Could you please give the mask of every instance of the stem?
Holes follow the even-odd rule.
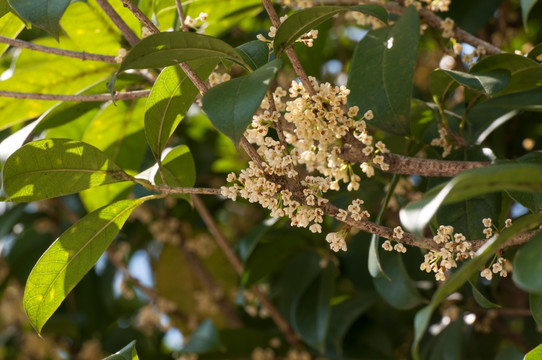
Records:
[[[112,97],[111,94],[80,95],[48,94],[30,93],[6,91],[0,90],[0,97],[4,97],[22,99],[44,100],[49,101],[68,101],[91,102],[100,102],[112,100],[125,100],[142,98],[146,97],[150,94],[150,90],[138,90],[134,91],[117,93]]]
[[[56,55],[80,59],[83,60],[88,60],[104,62],[109,63],[116,63],[115,57],[113,56],[82,52],[61,49],[40,45],[25,41],[17,39],[12,39],[8,37],[0,36],[0,43],[4,43],[14,47],[27,49]]]
[[[107,0],[96,0],[97,3],[113,22],[121,32],[131,46],[133,46],[141,40],[138,37],[120,16],[109,3]]]
[[[184,32],[190,31],[189,30],[185,23],[185,17],[183,9],[183,7],[180,0],[176,0],[177,11],[178,11],[179,19],[181,26],[181,30]]]

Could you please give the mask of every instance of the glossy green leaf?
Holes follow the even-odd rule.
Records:
[[[463,319],[459,318],[450,324],[439,334],[428,358],[430,360],[461,360],[465,359],[465,356],[462,343],[465,325]]]
[[[185,145],[180,145],[167,153],[162,161],[162,175],[158,172],[155,176],[154,181],[156,185],[163,185],[162,176],[163,176],[169,186],[182,187],[193,187],[196,180],[196,169],[194,160],[189,148]],[[192,202],[189,194],[176,194],[172,196]]]
[[[542,358],[542,344],[540,345],[530,351],[525,355],[524,360],[538,360]]]
[[[539,0],[520,0],[522,16],[523,24],[524,22],[524,27],[527,28],[527,21],[529,14],[533,7],[538,1]]]
[[[534,293],[530,293],[529,296],[529,300],[531,315],[532,313],[533,318],[538,326],[542,326],[542,294]]]
[[[8,2],[11,7],[21,18],[46,31],[58,40],[60,28],[59,22],[61,18],[71,1],[72,0],[8,0]]]
[[[282,53],[286,48],[294,43],[299,37],[320,25],[320,24],[338,14],[348,11],[357,11],[375,17],[385,23],[387,23],[388,17],[387,11],[381,6],[374,4],[365,4],[351,7],[335,6],[316,6],[300,10],[288,17],[279,27],[275,36],[273,48],[277,54]]]
[[[8,199],[18,202],[28,202],[75,193],[93,187],[116,182],[130,180],[129,176],[102,152],[96,148],[82,142],[63,139],[47,139],[29,143],[18,150],[7,160],[4,167],[3,180],[4,191]]]
[[[467,170],[454,177],[451,181],[434,188],[421,200],[410,204],[401,210],[400,215],[401,221],[405,228],[416,233],[421,233],[442,204],[457,202],[479,195],[506,190],[513,190],[529,192],[542,192],[542,184],[540,180],[542,173],[542,166],[530,163],[504,163],[481,168]]]
[[[242,57],[246,64],[248,64],[252,70],[254,70],[266,64],[269,60],[269,49],[267,43],[258,40],[254,40],[241,45],[236,48],[239,53]]]
[[[407,135],[410,131],[410,125],[409,120],[413,78],[419,40],[419,18],[415,7],[409,6],[395,25],[369,32],[358,44],[355,51],[349,73],[347,86],[351,91],[347,101],[349,106],[359,106],[361,113],[371,109],[375,115],[371,124],[393,134],[400,135]]]
[[[23,299],[24,307],[29,319],[36,331],[41,332],[43,326],[60,305],[67,295],[94,265],[118,233],[133,210],[150,198],[143,198],[135,200],[125,200],[114,203],[89,214],[72,226],[53,243],[36,264],[28,278]]]
[[[181,350],[182,352],[200,354],[212,351],[221,350],[223,346],[220,340],[219,334],[215,326],[212,321],[208,319],[202,322],[190,337],[188,341]]]
[[[381,246],[380,241],[380,237],[374,234],[371,237],[371,241],[369,246],[368,267],[369,272],[373,278],[384,276],[388,276],[385,273],[381,263],[380,256],[380,250]]]
[[[513,263],[514,267],[513,278],[518,287],[522,288],[523,290],[535,293],[542,293],[542,278],[540,275],[542,271],[542,261],[540,261],[540,256],[542,249],[542,233],[536,233],[526,244],[522,245],[515,255]]]
[[[342,356],[342,344],[345,336],[350,328],[359,317],[364,313],[378,300],[378,296],[373,292],[365,292],[367,293],[359,294],[336,305],[332,306],[329,323],[328,340],[338,354]]]
[[[135,345],[136,341],[133,341],[127,345],[116,353],[104,359],[105,360],[139,360],[136,349]]]
[[[415,331],[414,340],[412,348],[412,354],[415,359],[419,359],[418,349],[419,343],[429,324],[433,310],[437,308],[443,300],[463,286],[472,276],[483,268],[488,260],[492,257],[499,248],[517,234],[530,230],[534,227],[538,226],[542,218],[542,213],[529,215],[515,220],[512,226],[506,229],[500,234],[491,238],[486,244],[477,251],[477,255],[463,264],[461,268],[454,272],[448,280],[434,293],[430,304],[419,310],[415,317],[414,324]]]
[[[113,76],[108,85],[111,90],[118,74],[122,71],[130,69],[159,68],[175,65],[192,60],[205,59],[213,60],[228,59],[239,63],[247,67],[238,51],[227,43],[217,38],[205,35],[189,32],[165,32],[151,35],[143,39],[132,48],[123,60],[114,76]]]
[[[251,122],[254,114],[260,105],[272,80],[282,64],[281,59],[276,59],[271,62],[259,68],[248,75],[230,80],[220,84],[208,90],[204,95],[202,99],[202,107],[215,127],[220,131],[231,139],[237,147],[243,134],[247,127]]]
[[[15,38],[20,32],[24,27],[24,23],[15,15],[11,13],[7,13],[0,18],[0,34],[6,37]],[[4,54],[4,52],[8,49],[9,45],[1,43],[0,46],[0,55]],[[9,12],[9,5],[8,10]]]
[[[395,308],[400,309],[410,309],[422,303],[423,299],[414,285],[407,272],[400,254],[395,252],[382,252],[380,255],[380,260],[384,273],[390,278],[382,277],[373,278],[373,283],[380,296],[388,303]]]
[[[331,308],[330,303],[331,297],[333,292],[335,272],[334,266],[328,265],[311,284],[306,291],[300,298],[294,316],[295,321],[291,324],[304,341],[313,347],[322,351],[324,350],[324,345],[328,327]]]
[[[253,251],[257,245],[261,237],[266,234],[270,227],[263,224],[259,224],[250,230],[247,234],[243,236],[239,242],[239,249],[238,249],[241,260],[246,261]]]
[[[485,297],[480,290],[476,287],[474,282],[469,280],[469,283],[471,286],[472,293],[475,300],[480,306],[486,309],[491,309],[498,308],[502,307],[499,305],[494,303]]]
[[[449,93],[459,85],[462,85],[474,91],[484,94],[488,96],[492,96],[504,89],[507,85],[510,79],[510,73],[506,70],[500,69],[487,73],[468,73],[450,70],[436,69],[430,74],[430,85],[431,93],[438,97],[439,101],[444,101]]]
[[[160,159],[163,150],[169,138],[176,128],[194,101],[199,92],[197,88],[182,70],[177,66],[171,66],[166,68],[161,72],[153,86],[150,94],[147,100],[145,111],[145,132],[147,140],[156,159]],[[217,64],[217,61],[201,61],[191,62],[190,65],[202,80],[206,80]]]

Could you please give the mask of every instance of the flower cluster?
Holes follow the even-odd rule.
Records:
[[[222,195],[235,200],[239,196],[253,203],[257,202],[271,211],[271,216],[276,218],[286,216],[290,218],[292,226],[307,227],[314,233],[321,233],[324,212],[322,208],[329,201],[322,196],[330,190],[340,190],[340,181],[345,183],[349,191],[359,190],[361,178],[350,165],[345,163],[340,157],[343,136],[350,132],[365,146],[363,152],[372,160],[361,164],[361,170],[369,177],[374,176],[374,165],[386,171],[389,167],[382,154],[389,152],[384,143],[379,141],[374,145],[373,137],[369,135],[365,121],[373,118],[372,111],[367,111],[362,119],[354,120],[358,113],[358,107],[345,108],[349,89],[333,86],[328,83],[320,84],[312,77],[311,82],[316,92],[315,96],[308,94],[303,86],[293,81],[288,92],[279,87],[274,91],[272,100],[266,98],[262,102],[260,112],[254,116],[250,127],[245,133],[247,140],[257,146],[257,152],[261,159],[261,163],[249,162],[249,167],[238,174],[230,173],[227,179],[230,185],[221,187]],[[338,219],[345,220],[349,216],[356,221],[369,218],[370,214],[361,208],[363,200],[356,200],[349,206],[348,211],[342,210],[338,215]],[[341,249],[346,250],[345,237],[332,233],[326,238],[335,251]],[[269,135],[270,126],[284,126],[284,137],[282,142]],[[284,177],[295,180],[302,186],[295,190],[289,188]],[[298,166],[304,166],[309,174],[299,179]],[[286,102],[282,100],[289,93],[291,100]],[[281,122],[282,116],[287,123]]]
[[[419,11],[423,6],[422,2],[426,4],[426,9],[428,9],[435,12],[445,12],[449,11],[449,6],[451,2],[451,0],[423,0],[419,1],[411,0],[405,0],[404,6],[414,5]]]
[[[494,259],[488,268],[484,268],[481,272],[481,276],[488,280],[492,280],[493,274],[498,274],[502,277],[507,277],[509,271],[511,267],[511,265],[509,261],[500,255],[496,255]]]
[[[309,47],[312,47],[314,41],[318,35],[318,30],[310,30],[310,31],[300,36],[295,42],[300,42]],[[268,43],[269,49],[272,50],[273,48],[273,41],[266,38],[262,34],[258,34],[257,37],[258,40]],[[269,38],[273,39],[276,35],[277,29],[275,26],[271,26],[268,34]],[[279,18],[281,25],[288,17],[288,15],[285,15]]]
[[[454,29],[455,25],[454,20],[448,17],[441,23],[442,35],[445,38],[452,38],[454,35]]]
[[[448,133],[446,128],[440,124],[439,125],[439,138],[436,138],[431,141],[430,145],[433,146],[438,146],[443,148],[442,158],[443,157],[444,158],[450,154],[452,150],[453,147],[451,143],[449,142],[448,137]]]
[[[471,250],[472,246],[471,242],[467,241],[464,235],[460,233],[454,233],[454,228],[451,226],[441,226],[437,229],[437,234],[432,238],[436,243],[445,245],[438,251],[430,250],[424,257],[424,261],[420,266],[420,270],[428,272],[434,272],[436,280],[442,281],[446,280],[445,272],[458,266],[456,261],[475,257],[475,252]]]
[[[193,18],[189,16],[186,16],[184,23],[186,26],[191,28],[196,29],[197,33],[203,34],[208,26],[208,22],[207,24],[206,22],[208,15],[208,14],[204,12],[202,12],[195,18]]]
[[[383,249],[387,251],[392,251],[394,250],[401,253],[406,253],[407,249],[406,248],[403,244],[398,241],[403,238],[404,232],[404,230],[399,226],[398,226],[394,228],[393,233],[391,240],[396,242],[397,243],[393,246],[390,240],[386,240],[382,245]]]

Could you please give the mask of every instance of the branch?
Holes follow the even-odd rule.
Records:
[[[55,48],[36,44],[29,42],[2,36],[0,36],[0,43],[4,43],[14,47],[27,49],[41,52],[84,60],[89,60],[105,62],[110,63],[116,63],[114,56],[105,55],[74,51]]]
[[[146,28],[152,33],[156,33],[160,32],[156,26],[152,22],[131,0],[121,0],[124,6],[125,7],[132,12],[139,21],[143,23]]]
[[[113,22],[121,32],[131,46],[133,46],[141,40],[138,37],[120,16],[108,2],[107,0],[96,0],[97,3]]]
[[[73,95],[55,94],[48,94],[30,93],[6,91],[0,90],[0,97],[4,97],[22,99],[27,99],[51,101],[68,101],[91,102],[102,102],[112,100],[126,100],[142,98],[146,97],[150,94],[150,90],[138,90],[134,91],[117,93],[113,96],[110,94],[99,94],[91,95],[77,94]]]

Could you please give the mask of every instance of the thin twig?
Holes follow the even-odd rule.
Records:
[[[68,101],[91,102],[100,102],[112,100],[125,100],[142,98],[146,97],[150,94],[150,90],[140,90],[117,93],[112,97],[111,94],[97,94],[91,95],[77,94],[73,95],[57,94],[48,94],[30,93],[6,91],[0,90],[0,97],[4,97],[22,99],[27,99],[51,101]]]
[[[158,33],[159,31],[157,27],[155,25],[132,1],[128,0],[121,0],[124,6],[125,7],[133,13],[139,21],[143,23],[146,28],[152,33]]]
[[[152,187],[155,190],[167,195],[176,194],[190,194],[213,195],[221,195],[221,190],[216,188],[201,188],[179,187],[175,187],[163,185],[157,185]]]
[[[40,45],[25,41],[17,39],[13,39],[8,37],[0,36],[0,43],[4,43],[14,47],[27,49],[41,52],[84,60],[88,60],[104,62],[109,63],[116,63],[115,56],[104,55],[84,52],[73,51],[56,48]]]
[[[189,31],[188,27],[186,25],[185,21],[185,17],[183,7],[180,0],[176,0],[177,12],[178,10],[179,19],[181,26],[181,30],[185,32]]]
[[[136,34],[132,30],[120,16],[109,3],[108,0],[96,0],[97,3],[113,22],[121,32],[131,46],[133,46],[139,42],[140,40]]]

